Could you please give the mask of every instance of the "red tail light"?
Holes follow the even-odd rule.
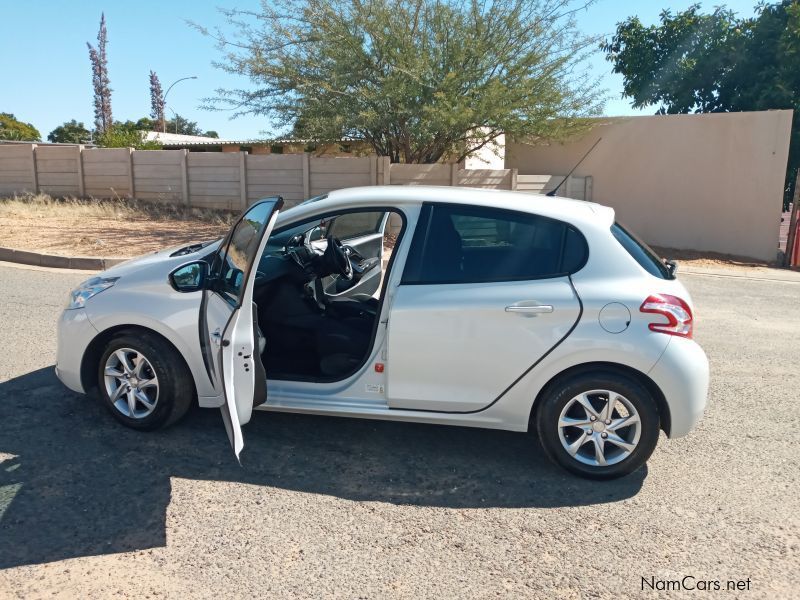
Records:
[[[693,332],[693,315],[691,309],[685,301],[678,297],[666,294],[655,294],[648,297],[641,305],[640,312],[657,314],[666,318],[666,322],[654,322],[649,324],[649,329],[656,332],[660,332],[681,337],[692,338]]]

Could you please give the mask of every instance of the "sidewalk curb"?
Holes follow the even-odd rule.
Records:
[[[0,261],[53,268],[87,270],[104,270],[130,259],[126,258],[74,257],[52,255],[0,247]]]

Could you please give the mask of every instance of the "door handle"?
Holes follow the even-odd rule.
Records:
[[[505,311],[511,313],[536,314],[552,313],[554,309],[552,305],[545,305],[513,305],[505,307]]]
[[[218,346],[220,345],[222,337],[222,335],[219,328],[214,331],[210,333],[211,340]]]

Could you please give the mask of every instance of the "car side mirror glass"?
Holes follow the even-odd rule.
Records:
[[[176,291],[183,292],[191,292],[198,291],[203,289],[208,275],[208,264],[203,261],[197,261],[180,266],[169,275],[169,280],[171,285]]]

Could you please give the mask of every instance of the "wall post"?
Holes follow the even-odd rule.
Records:
[[[36,156],[36,152],[37,144],[31,144],[31,164],[32,182],[34,195],[39,193],[38,176]]]
[[[189,206],[190,204],[188,177],[188,157],[189,149],[183,149],[180,159],[181,187],[181,197],[184,204]]]
[[[518,169],[516,168],[512,168],[511,171],[511,177],[510,188],[512,191],[517,190],[518,184]]]
[[[459,165],[455,163],[450,163],[450,186],[458,186],[458,171]]]
[[[389,157],[381,157],[382,162],[383,166],[383,172],[382,185],[391,185],[391,161]]]
[[[308,153],[303,153],[302,164],[302,168],[303,198],[307,200],[310,196],[310,158]]]
[[[129,176],[129,198],[135,198],[134,168],[133,159],[133,153],[136,151],[132,148],[129,148],[128,166]]]
[[[378,165],[379,157],[375,156],[370,156],[370,181],[372,185],[379,185],[378,170]]]
[[[242,211],[246,209],[248,205],[247,188],[247,177],[246,158],[247,152],[243,151],[240,151],[239,171],[240,173],[240,198]]]
[[[76,160],[77,168],[78,190],[78,194],[81,198],[85,197],[85,186],[83,164],[83,154],[84,146],[80,144],[76,146],[77,154]]]

